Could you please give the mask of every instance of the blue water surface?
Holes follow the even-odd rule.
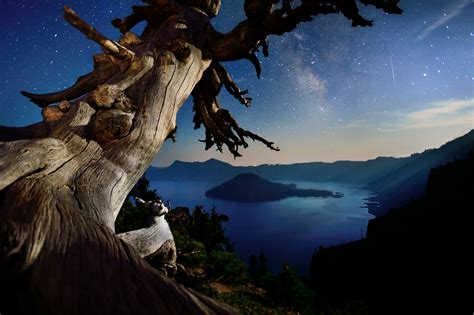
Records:
[[[303,198],[293,197],[278,201],[249,203],[244,203],[215,199],[208,199],[204,193],[218,183],[208,182],[151,181],[151,187],[157,190],[164,200],[170,200],[172,207],[181,206],[192,208],[197,205],[203,206],[209,211],[214,205],[218,212],[230,216],[230,221],[225,226],[226,234],[235,244],[235,250],[244,261],[248,262],[251,254],[265,253],[271,271],[278,272],[284,263],[291,264],[301,275],[308,275],[311,256],[317,247],[335,245],[359,239],[365,235],[368,221],[373,217],[364,206],[367,198],[372,197],[372,191],[350,184],[331,182],[302,182],[292,181],[300,188],[310,188],[327,190],[343,193],[345,197],[339,198],[325,198],[315,197]]]

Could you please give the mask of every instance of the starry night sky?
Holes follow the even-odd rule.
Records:
[[[405,11],[402,16],[388,15],[371,8],[362,7],[363,16],[376,20],[372,28],[352,28],[344,17],[336,15],[320,16],[310,23],[300,24],[296,31],[283,36],[270,38],[270,58],[262,59],[263,75],[259,81],[249,61],[230,62],[225,65],[241,89],[249,89],[254,102],[251,108],[245,108],[223,91],[220,99],[224,107],[230,110],[242,126],[276,142],[282,152],[270,151],[259,143],[251,143],[251,147],[243,152],[245,157],[234,160],[229,153],[220,154],[212,150],[206,151],[198,139],[204,139],[204,130],[193,130],[191,101],[187,102],[178,114],[178,143],[166,143],[155,161],[155,165],[168,165],[177,159],[190,161],[217,158],[239,165],[310,161],[359,160],[383,156],[403,156],[442,144],[474,128],[474,4],[472,0],[401,0],[401,6]],[[19,91],[49,92],[67,88],[80,76],[92,70],[92,55],[100,51],[99,47],[70,26],[62,19],[62,7],[65,3],[109,38],[118,39],[119,33],[109,23],[114,18],[130,14],[130,7],[140,1],[96,1],[0,0],[0,70],[2,74],[0,82],[0,125],[21,126],[41,120],[40,110],[20,95]],[[213,23],[218,30],[227,31],[243,19],[243,1],[224,0],[221,12]]]

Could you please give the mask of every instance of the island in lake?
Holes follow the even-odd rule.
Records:
[[[252,173],[245,173],[238,175],[232,179],[207,191],[205,194],[208,197],[243,202],[257,202],[281,200],[290,197],[328,197],[339,198],[344,196],[341,193],[324,190],[310,189],[300,189],[294,184],[284,184],[272,182],[262,178]]]

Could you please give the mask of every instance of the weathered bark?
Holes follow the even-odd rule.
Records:
[[[218,13],[221,0],[143,0],[150,6],[135,6],[130,17],[112,22],[124,34],[119,42],[108,39],[79,18],[72,10],[65,8],[66,19],[89,38],[97,42],[106,52],[94,57],[94,71],[82,77],[70,88],[58,93],[42,94],[21,92],[42,108],[43,122],[24,128],[0,127],[0,290],[0,312],[54,314],[145,314],[158,313],[183,314],[210,313],[235,313],[231,308],[180,286],[151,267],[143,258],[175,268],[176,250],[168,224],[162,216],[155,217],[148,227],[116,236],[114,230],[114,222],[127,195],[148,167],[166,139],[171,138],[176,130],[176,113],[192,92],[195,103],[195,127],[202,125],[206,128],[206,150],[214,145],[220,150],[224,144],[234,156],[239,156],[238,147],[247,147],[246,138],[259,141],[275,151],[274,143],[240,127],[228,110],[222,109],[216,98],[223,86],[246,107],[251,100],[235,83],[220,62],[245,58],[254,64],[259,75],[261,69],[255,53],[262,46],[264,55],[268,56],[267,36],[291,31],[298,23],[310,20],[314,15],[340,12],[353,21],[353,25],[370,26],[371,22],[359,16],[355,0],[302,1],[294,10],[289,0],[283,0],[281,8],[274,9],[277,0],[246,0],[244,7],[247,18],[228,34],[215,32],[208,19]],[[370,4],[389,13],[401,13],[396,0],[358,0],[365,5]],[[147,27],[140,37],[128,31],[141,21],[147,21]]]
[[[202,56],[201,50],[192,45],[196,38],[187,35],[185,44],[188,54],[177,59],[169,47],[176,39],[185,37],[177,26],[178,20],[191,20],[195,23],[206,23],[208,18],[184,7],[179,15],[171,17],[159,28],[147,30],[142,38],[148,44],[128,47],[135,52],[126,69],[117,73],[93,91],[72,104],[70,109],[56,119],[44,123],[46,131],[37,127],[29,129],[36,135],[34,139],[16,140],[15,136],[4,136],[1,143],[0,178],[0,281],[2,289],[11,288],[8,304],[20,313],[87,314],[147,314],[163,312],[180,314],[233,312],[231,308],[181,287],[152,268],[141,257],[156,253],[165,242],[173,240],[166,221],[161,216],[150,227],[134,232],[135,240],[126,237],[118,238],[114,233],[114,223],[122,204],[128,193],[147,168],[171,131],[175,129],[176,114],[209,64]],[[148,238],[149,242],[135,248],[137,236],[152,235],[156,231],[160,237]]]

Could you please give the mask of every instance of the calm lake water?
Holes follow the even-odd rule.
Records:
[[[365,234],[368,221],[373,218],[364,206],[367,198],[373,196],[371,191],[349,184],[329,182],[302,182],[292,181],[300,188],[314,188],[344,193],[344,198],[301,198],[293,197],[278,201],[250,203],[243,203],[206,198],[204,193],[218,183],[201,182],[153,181],[149,185],[158,191],[164,200],[171,200],[172,207],[183,206],[192,208],[197,205],[202,205],[209,211],[214,205],[218,212],[230,216],[230,221],[225,224],[226,234],[235,244],[235,250],[246,263],[252,253],[258,254],[263,251],[267,257],[270,269],[275,272],[279,271],[284,263],[290,264],[301,274],[308,275],[311,256],[315,248],[339,244],[358,239]]]

